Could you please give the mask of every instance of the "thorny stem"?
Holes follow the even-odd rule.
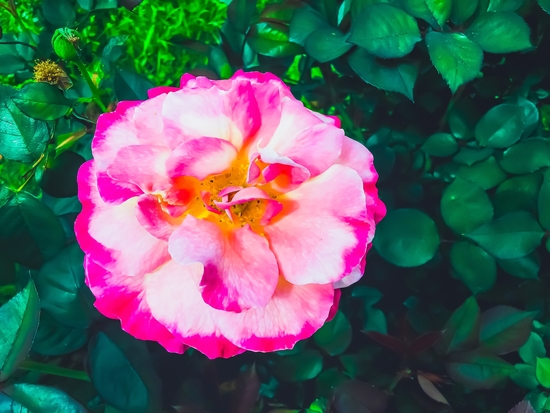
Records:
[[[84,64],[80,58],[76,59],[76,63],[84,79],[92,91],[93,99],[95,102],[104,113],[107,112],[107,109],[103,103],[100,96],[99,90],[90,77],[88,72]]]
[[[53,375],[57,376],[70,378],[85,381],[90,381],[90,377],[88,375],[85,371],[76,370],[65,368],[50,364],[41,363],[28,359],[19,366],[20,369],[25,370],[37,372],[45,374]]]

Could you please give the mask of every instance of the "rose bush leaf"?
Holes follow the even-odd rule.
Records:
[[[496,282],[497,270],[496,262],[495,258],[488,254],[481,248],[474,245],[468,242],[458,242],[452,245],[450,253],[450,262],[458,277],[470,290],[474,295],[491,289]]]
[[[12,100],[22,113],[34,119],[46,121],[52,121],[60,118],[64,116],[68,113],[72,106],[71,102],[63,95],[59,89],[47,83],[31,83],[21,89],[11,97]]]
[[[447,322],[443,330],[442,336],[435,345],[435,349],[441,354],[449,354],[460,351],[465,351],[470,350],[476,347],[479,341],[479,334],[481,323],[481,313],[475,297],[471,296],[462,305],[455,310]]]
[[[482,14],[477,18],[465,33],[468,38],[479,44],[484,51],[491,53],[507,53],[519,51],[532,47],[529,39],[530,33],[529,27],[521,17],[512,12],[489,12]]]
[[[24,383],[17,383],[12,385],[4,387],[0,393],[0,411],[6,412],[37,413],[47,413],[51,412],[62,413],[85,413],[88,411],[81,404],[62,391],[53,387]]]

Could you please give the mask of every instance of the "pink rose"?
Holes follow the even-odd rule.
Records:
[[[92,146],[94,160],[84,163],[78,174],[79,198],[84,207],[75,224],[78,242],[85,253],[86,281],[96,298],[95,306],[107,317],[120,319],[124,330],[140,339],[158,341],[170,352],[183,352],[188,345],[211,357],[230,357],[246,350],[265,352],[292,348],[297,341],[310,337],[336,311],[340,289],[361,278],[377,222],[385,215],[385,207],[377,197],[377,175],[368,149],[343,135],[338,119],[310,111],[294,98],[286,85],[272,74],[238,72],[230,80],[212,81],[206,78],[183,75],[180,88],[161,87],[150,90],[147,101],[120,102],[115,112],[100,116]]]

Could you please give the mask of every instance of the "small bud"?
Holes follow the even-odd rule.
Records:
[[[61,89],[65,90],[69,89],[72,85],[72,83],[65,71],[56,63],[49,60],[44,61],[37,61],[33,69],[34,73],[34,80],[37,82],[44,82],[53,85],[57,86]]]
[[[79,34],[76,30],[65,28],[56,30],[52,38],[52,46],[56,54],[62,59],[67,61],[74,60],[78,57],[78,43],[80,39]]]

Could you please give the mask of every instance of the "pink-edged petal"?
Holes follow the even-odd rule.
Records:
[[[182,342],[174,337],[171,333],[152,316],[151,311],[145,299],[145,281],[143,277],[130,277],[111,273],[86,256],[84,263],[87,284],[96,298],[94,305],[102,314],[109,318],[120,320],[122,329],[138,339],[157,341],[170,352],[183,354],[185,347]]]
[[[259,153],[255,152],[257,153],[252,154],[249,165],[249,168],[247,174],[247,183],[249,184],[253,184],[257,183],[259,178],[260,178],[262,172],[260,168],[255,161],[259,158]]]
[[[218,195],[219,197],[223,197],[231,193],[237,192],[243,189],[243,187],[239,186],[228,186],[219,192]]]
[[[341,296],[341,290],[339,289],[335,289],[334,292],[334,298],[333,305],[331,306],[329,314],[326,321],[327,322],[331,321],[337,313]]]
[[[119,101],[117,105],[115,112],[120,113],[118,114],[123,114],[128,111],[128,110],[137,106],[143,102],[144,101]]]
[[[320,285],[314,284],[298,286],[289,283],[281,279],[272,298],[264,308],[251,309],[240,313],[218,312],[213,316],[220,331],[227,339],[236,345],[250,351],[266,352],[290,349],[299,341],[308,338],[324,324],[334,303],[334,290],[331,284]]]
[[[282,175],[287,178],[290,184],[298,185],[306,181],[311,175],[307,168],[295,162],[291,159],[285,156],[281,156],[271,148],[264,148],[260,150],[260,157],[261,161],[268,164],[263,171],[263,175],[266,182],[270,182]]]
[[[214,202],[218,208],[227,210],[235,205],[261,200],[267,204],[263,205],[256,205],[260,208],[264,208],[262,216],[260,220],[260,225],[267,225],[283,208],[279,202],[272,199],[267,193],[260,189],[255,187],[247,187],[236,193],[232,200],[222,202],[214,201]],[[250,207],[255,207],[253,203]]]
[[[303,183],[300,187],[278,198],[283,205],[283,210],[272,223],[264,228],[269,240],[271,248],[277,258],[282,274],[290,283],[300,285],[314,283],[322,284],[336,282],[349,274],[359,263],[366,252],[369,230],[374,223],[367,221],[365,198],[361,180],[356,171],[341,165],[333,165],[324,173]]]
[[[165,166],[167,159],[171,156],[168,147],[157,145],[130,145],[119,150],[113,162],[107,169],[107,173],[116,181],[133,184],[137,186],[144,192],[151,192],[165,189],[170,185]]]
[[[163,208],[158,197],[150,194],[144,194],[139,197],[136,207],[136,217],[138,221],[150,234],[159,239],[166,241],[168,240],[174,229],[176,222]]]
[[[333,283],[334,288],[338,289],[345,288],[357,282],[363,277],[365,269],[366,261],[366,254],[361,261],[351,272],[351,273],[346,276],[337,282]],[[368,244],[367,249],[367,253],[372,246],[372,244]]]
[[[114,180],[105,172],[99,172],[97,175],[97,186],[101,197],[104,202],[111,203],[117,205],[134,197],[139,196],[144,193],[139,187],[131,183],[125,182],[118,182]]]
[[[169,176],[173,178],[184,176],[192,176],[202,180],[208,176],[214,174],[219,174],[230,168],[237,156],[237,150],[233,144],[228,141],[216,138],[203,137],[198,139],[193,139],[183,143],[176,148],[169,157],[166,162],[166,168]]]
[[[172,260],[149,276],[146,291],[146,300],[154,317],[183,343],[198,350],[211,359],[220,357],[227,358],[244,352],[244,350],[229,342],[220,332],[214,321],[216,314],[225,312],[215,310],[204,302],[197,287],[197,283],[202,273],[202,266],[198,264],[183,266]]]
[[[82,204],[82,211],[78,216],[75,223],[75,232],[78,243],[84,252],[93,260],[108,270],[130,276],[137,276],[149,272],[170,259],[167,243],[154,237],[137,220],[135,210],[137,202],[137,198],[130,199],[118,205],[105,203],[99,195],[97,188],[97,177],[93,161],[88,161],[81,166],[78,175],[79,199]]]
[[[173,259],[183,265],[202,263],[204,271],[200,284],[202,296],[205,302],[214,308],[227,311],[238,312],[249,308],[265,306],[270,299],[276,287],[279,274],[277,263],[273,254],[270,250],[266,239],[255,233],[247,226],[224,233],[219,226],[212,222],[197,219],[192,216],[187,216],[183,222],[173,233],[169,240],[169,251]]]
[[[179,90],[179,88],[173,87],[163,86],[159,86],[148,90],[147,92],[149,99],[151,99],[160,95],[172,92]]]

